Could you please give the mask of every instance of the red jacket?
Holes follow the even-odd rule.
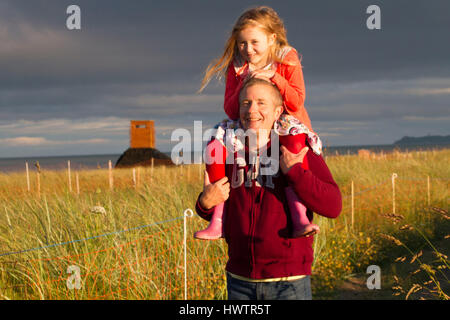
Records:
[[[293,239],[289,237],[292,228],[284,188],[289,185],[293,187],[300,200],[308,209],[307,214],[311,221],[314,212],[329,218],[336,218],[340,213],[342,206],[341,193],[322,157],[308,150],[307,157],[309,164],[309,170],[304,170],[300,164],[293,165],[287,175],[283,175],[280,170],[273,176],[254,175],[250,180],[248,173],[253,171],[253,165],[239,166],[235,164],[226,164],[226,174],[231,185],[231,189],[229,197],[225,204],[226,215],[224,221],[225,239],[228,245],[228,251],[229,259],[226,266],[226,270],[234,274],[253,279],[275,278],[299,275],[310,275],[313,258],[313,237]],[[210,220],[214,209],[204,210],[197,199],[196,210],[203,219]]]
[[[308,114],[304,106],[305,96],[305,87],[301,64],[298,57],[297,51],[293,48],[288,47],[286,50],[287,52],[284,57],[281,57],[283,62],[290,64],[278,63],[275,74],[271,81],[277,86],[281,93],[285,104],[285,111],[304,123],[312,132],[311,122]],[[239,118],[239,93],[248,68],[248,65],[238,66],[236,60],[229,65],[227,73],[224,103],[224,108],[225,112],[230,119],[235,120]]]

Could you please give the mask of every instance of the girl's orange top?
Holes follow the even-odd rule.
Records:
[[[272,63],[265,67],[266,70],[272,68],[276,69],[275,75],[270,79],[279,89],[284,101],[285,112],[293,116],[307,126],[309,130],[313,131],[311,125],[310,119],[304,106],[305,94],[305,88],[301,64],[296,50],[291,47],[285,47],[280,54],[281,61],[290,63],[291,64],[279,63]],[[245,78],[249,72],[249,67],[246,61],[235,59],[228,68],[226,82],[224,104],[224,108],[226,113],[230,119],[235,120],[239,119],[239,93]]]

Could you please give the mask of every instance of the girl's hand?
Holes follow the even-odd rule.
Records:
[[[288,172],[292,167],[293,166],[298,163],[302,163],[305,156],[309,149],[308,147],[304,147],[299,153],[295,154],[290,152],[286,147],[282,146],[281,145],[280,150],[282,154],[280,157],[280,167],[283,173],[283,174],[287,174]]]
[[[229,196],[230,190],[230,185],[226,176],[212,184],[210,182],[209,177],[207,172],[205,171],[204,185],[203,192],[199,200],[201,207],[208,210],[221,203],[227,200]]]
[[[265,80],[270,82],[270,80],[275,74],[275,70],[256,70],[252,72],[249,75],[250,78],[257,78]]]

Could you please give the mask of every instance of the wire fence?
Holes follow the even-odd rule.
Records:
[[[8,298],[21,297],[18,299],[84,299],[88,300],[107,299],[198,299],[205,295],[203,290],[211,288],[224,279],[217,267],[224,264],[225,255],[219,256],[210,251],[204,252],[201,256],[186,253],[199,250],[204,245],[190,238],[183,246],[179,245],[179,234],[183,232],[183,221],[190,217],[184,217],[159,222],[160,228],[156,231],[150,226],[146,226],[150,234],[140,238],[109,247],[77,254],[47,258],[37,258],[28,260],[2,261],[3,271],[9,273],[9,277],[15,279],[13,284],[0,288],[1,295]],[[73,244],[128,231],[127,229],[115,232],[69,242]],[[60,243],[31,250],[42,250],[70,243]],[[18,252],[9,252],[2,256],[19,255],[32,249]],[[199,278],[199,274],[210,274],[208,279]]]
[[[226,253],[218,242],[194,240],[188,220],[192,220],[188,208],[181,216],[157,222],[89,237],[16,251],[0,253],[0,263],[1,269],[0,280],[9,284],[0,288],[0,294],[4,299],[84,299],[88,300],[103,299],[179,299],[224,298],[225,284],[224,266],[226,261]],[[364,186],[358,192],[354,192],[353,181],[351,193],[343,196],[345,214],[351,214],[351,224],[369,224],[368,215],[360,212],[369,208],[377,212],[395,212],[396,208],[402,208],[412,205],[431,205],[432,181],[440,181],[448,186],[449,179],[435,178],[400,177],[394,173],[390,177],[373,186]],[[94,240],[115,236],[137,230],[144,230],[147,234],[134,240],[120,243],[104,248],[68,255],[52,257],[51,248],[77,245]],[[33,252],[38,254],[37,258],[9,261],[3,259]],[[411,188],[422,190],[423,197],[419,199]],[[365,198],[364,195],[376,192],[375,197]],[[212,290],[218,287],[223,291]],[[51,257],[45,259],[41,254]],[[355,214],[360,218],[355,221]],[[401,184],[395,180],[405,182]]]

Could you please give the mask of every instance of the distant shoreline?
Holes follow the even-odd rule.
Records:
[[[102,155],[73,155],[51,156],[0,158],[0,173],[19,173],[25,171],[25,162],[28,162],[30,172],[35,170],[34,165],[38,160],[42,170],[66,170],[68,160],[71,160],[71,169],[76,170],[101,169],[107,169],[109,160],[111,160],[113,167],[121,154],[104,154]],[[402,152],[411,151],[415,151],[438,150],[450,148],[450,144],[444,145],[368,145],[346,146],[323,146],[323,152],[324,156],[347,155],[357,154],[359,149],[366,149],[376,153],[384,152],[387,153],[397,150]],[[201,159],[202,153],[191,153],[191,159]],[[162,152],[170,156],[171,152]]]
[[[359,145],[337,146],[329,146],[323,145],[323,150],[328,150],[332,151],[339,150],[347,150],[356,151],[360,149],[377,150],[383,151],[384,150],[396,150],[394,149],[403,150],[415,150],[422,149],[426,150],[435,149],[441,149],[450,148],[450,142],[446,144],[438,144],[434,145],[426,144],[397,144],[375,145]],[[36,156],[14,157],[0,157],[0,161],[5,160],[12,160],[35,159],[62,158],[69,160],[74,158],[91,157],[95,157],[102,158],[106,157],[119,158],[121,154],[96,154],[74,155],[65,155],[43,156]],[[171,151],[160,151],[169,156],[171,156]]]
[[[37,156],[6,158],[0,158],[0,173],[6,173],[21,172],[25,171],[25,162],[28,162],[29,170],[34,172],[36,163],[38,161],[42,170],[62,170],[67,169],[67,163],[70,159],[71,165],[71,169],[78,170],[102,168],[108,168],[108,163],[110,159],[113,165],[120,156],[120,154],[106,154],[102,155],[77,155],[55,156]]]
[[[450,144],[442,145],[429,145],[425,144],[421,145],[402,145],[392,144],[390,145],[369,145],[347,146],[341,146],[329,147],[323,146],[324,154],[327,155],[334,155],[337,150],[339,154],[357,154],[359,149],[366,149],[376,153],[383,152],[391,152],[397,150],[402,152],[411,151],[417,151],[440,150],[450,148]]]

